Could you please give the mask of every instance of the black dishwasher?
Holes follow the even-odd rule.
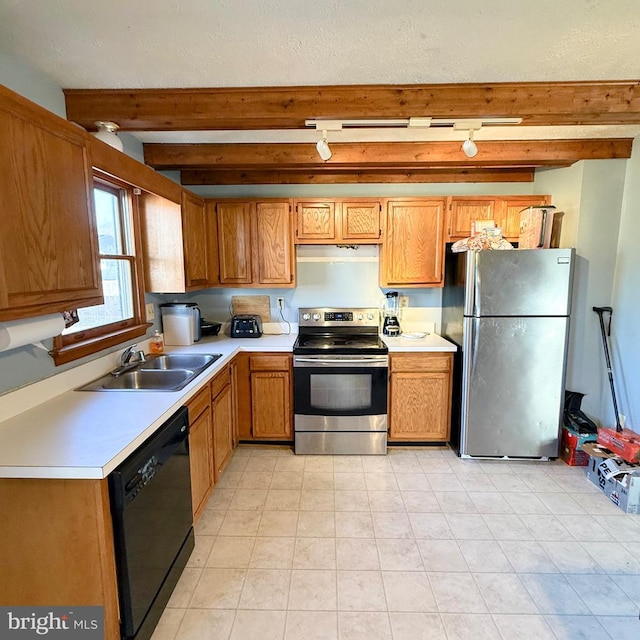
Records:
[[[150,638],[194,547],[188,440],[189,425],[187,408],[182,407],[148,440],[110,474],[109,482],[120,606],[121,634],[122,639],[146,640]]]

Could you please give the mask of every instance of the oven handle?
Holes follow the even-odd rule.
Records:
[[[355,357],[353,358],[348,357],[340,358],[329,358],[322,356],[320,357],[294,357],[294,366],[347,366],[352,367],[358,365],[376,367],[388,366],[388,356]]]

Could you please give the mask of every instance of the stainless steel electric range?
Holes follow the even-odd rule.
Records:
[[[388,348],[379,337],[379,310],[375,308],[300,308],[299,313],[299,335],[293,347],[295,454],[387,454],[387,416]]]

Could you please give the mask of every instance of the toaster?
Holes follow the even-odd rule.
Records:
[[[257,338],[262,336],[262,319],[260,315],[252,314],[247,314],[243,315],[234,315],[231,322],[230,337],[235,338]]]

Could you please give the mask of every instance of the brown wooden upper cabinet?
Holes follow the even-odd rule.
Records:
[[[208,232],[204,200],[187,191],[182,191],[182,218],[183,240],[185,255],[185,278],[187,290],[199,289],[208,287],[213,281],[212,273],[213,269],[212,259],[209,254]]]
[[[317,199],[295,200],[296,222],[296,244],[338,244],[342,243],[355,244],[377,244],[381,242],[381,227],[380,220],[382,208],[382,201],[378,198],[365,198],[361,199]]]
[[[97,235],[93,210],[93,179],[88,147],[88,134],[75,126],[5,88],[0,85],[0,129],[3,135],[0,150],[0,200],[2,204],[2,230],[0,234],[0,321],[14,320],[103,303],[97,244]]]
[[[455,239],[469,237],[471,233],[472,222],[484,220],[495,220],[498,209],[496,205],[497,199],[494,197],[452,197],[448,198],[448,235],[450,239]]]
[[[539,196],[454,196],[447,198],[448,228],[448,239],[452,241],[471,236],[471,222],[483,220],[494,220],[497,227],[501,227],[503,231],[503,237],[511,241],[518,241],[520,212],[524,208],[531,206],[546,204],[550,202],[549,196],[543,195]]]
[[[384,231],[384,241],[380,248],[380,285],[384,287],[400,286],[404,288],[415,287],[430,287],[443,286],[445,198],[417,198],[415,199],[395,199],[387,201]]]
[[[165,197],[146,192],[140,195],[140,208],[142,225],[146,291],[158,293],[181,293],[214,286],[217,282],[217,246],[215,242],[215,227],[212,227],[205,210],[204,200],[187,191],[181,191],[181,202],[175,202]]]
[[[295,287],[295,250],[293,242],[292,205],[290,199],[278,200],[207,200],[208,214],[216,217],[219,269],[219,281],[221,286],[274,287]]]

